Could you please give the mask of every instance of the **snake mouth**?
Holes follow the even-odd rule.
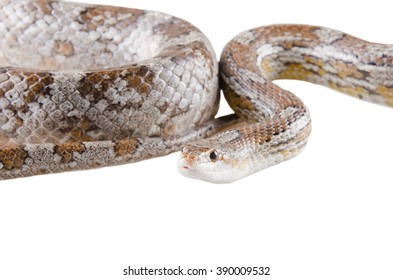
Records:
[[[185,163],[179,163],[179,169],[183,170],[192,171],[193,171],[192,167]]]
[[[186,173],[193,172],[194,170],[191,163],[187,160],[184,158],[180,158],[177,165],[178,169],[181,173]]]

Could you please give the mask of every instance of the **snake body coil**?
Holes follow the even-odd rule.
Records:
[[[129,163],[174,152],[184,146],[178,165],[183,175],[214,182],[230,182],[297,155],[304,147],[311,129],[311,122],[308,110],[296,96],[271,82],[275,79],[300,79],[327,86],[362,99],[393,106],[392,51],[391,45],[372,44],[341,32],[321,27],[294,25],[276,25],[258,28],[244,32],[233,39],[224,49],[220,63],[220,75],[225,96],[236,115],[214,119],[218,109],[218,65],[210,42],[199,30],[187,22],[162,13],[123,8],[42,0],[0,1],[0,178],[4,179]],[[226,130],[227,125],[236,125],[233,129]]]

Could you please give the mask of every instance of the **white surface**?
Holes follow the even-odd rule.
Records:
[[[50,175],[0,182],[0,279],[172,279],[172,277],[134,277],[122,275],[124,268],[146,266],[151,268],[174,267],[214,269],[218,266],[271,266],[271,275],[265,279],[392,279],[393,243],[392,217],[393,213],[393,189],[392,176],[393,110],[353,99],[318,86],[294,81],[282,81],[278,83],[299,95],[310,109],[313,119],[313,132],[306,150],[296,158],[230,185],[216,185],[190,180],[181,176],[176,169],[177,154],[135,164],[89,171]],[[92,2],[159,10],[187,19],[207,34],[219,55],[224,44],[241,31],[257,26],[276,23],[300,23],[322,25],[342,30],[362,38],[383,43],[393,42],[391,27],[391,9],[385,7],[386,1],[357,2],[345,1],[338,3],[326,1],[197,1],[193,5],[191,1],[93,0]],[[259,277],[219,277],[210,272],[209,277],[182,277],[188,279],[259,279]]]

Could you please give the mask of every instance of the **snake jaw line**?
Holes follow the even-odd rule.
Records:
[[[232,149],[227,149],[232,146],[214,147],[214,144],[217,139],[224,136],[224,141],[226,133],[225,132],[208,139],[203,139],[192,144],[187,144],[182,150],[177,165],[179,172],[183,175],[190,178],[201,180],[212,183],[231,183],[244,177],[250,174],[249,170],[248,161],[241,157],[237,156]]]
[[[177,165],[179,172],[183,175],[190,178],[195,179],[201,180],[213,183],[228,183],[234,181],[231,178],[229,171],[233,170],[233,166],[230,166],[224,159],[223,154],[215,149],[204,147],[197,142],[192,144],[187,145],[182,149]],[[203,143],[203,140],[199,141]]]

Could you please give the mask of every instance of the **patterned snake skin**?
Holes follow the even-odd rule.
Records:
[[[186,21],[162,13],[115,7],[91,5],[44,0],[0,1],[0,178],[5,179],[129,163],[178,151],[183,147],[178,166],[183,175],[213,182],[231,182],[294,156],[303,149],[312,127],[308,110],[296,96],[272,83],[273,79],[298,79],[324,85],[366,100],[393,106],[392,46],[372,44],[334,30],[314,26],[280,25],[257,28],[240,34],[227,45],[221,56],[220,69],[223,90],[226,98],[236,115],[214,119],[219,103],[218,65],[210,42],[199,30]]]

